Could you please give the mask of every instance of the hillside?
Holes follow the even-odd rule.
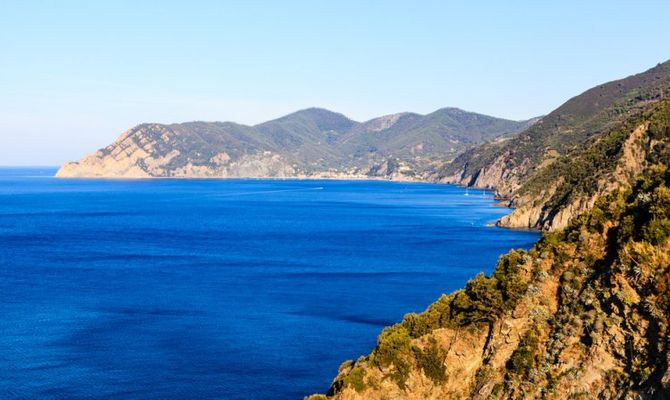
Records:
[[[375,349],[367,356],[343,363],[327,395],[310,395],[309,400],[403,399],[666,399],[670,394],[670,200],[670,104],[670,98],[659,103],[628,125],[605,143],[639,143],[641,151],[627,154],[639,166],[607,194],[600,194],[589,211],[572,219],[565,229],[546,234],[530,251],[514,250],[501,258],[491,276],[481,274],[467,283],[465,289],[443,296],[423,313],[406,315],[402,322],[387,328],[380,334]],[[573,186],[589,187],[594,178],[588,170],[575,172]],[[598,154],[593,152],[592,162],[602,162]],[[588,165],[578,161],[572,168]]]
[[[116,141],[79,161],[64,164],[56,175],[60,177],[116,177],[133,178],[156,177],[370,177],[375,176],[400,179],[420,179],[437,164],[453,157],[471,147],[499,137],[514,135],[534,121],[513,121],[496,118],[452,108],[442,109],[427,115],[404,113],[385,116],[361,123],[351,120],[343,115],[322,109],[313,108],[299,111],[255,126],[248,126],[227,122],[193,122],[178,124],[141,124],[123,133]]]
[[[631,153],[642,151],[636,137],[627,142],[620,140],[633,131],[643,132],[642,122],[657,102],[670,94],[670,60],[642,73],[595,87],[571,99],[511,140],[485,144],[468,150],[443,167],[435,178],[440,181],[478,187],[495,188],[499,197],[506,199],[515,210],[512,215],[500,221],[503,226],[523,228],[559,229],[566,226],[571,217],[590,208],[597,196],[612,190],[625,175],[635,171],[641,167],[629,164]],[[583,185],[578,192],[570,190],[577,181],[588,181],[590,185]]]

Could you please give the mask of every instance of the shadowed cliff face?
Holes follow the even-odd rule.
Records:
[[[494,188],[499,196],[516,209],[510,216],[502,219],[498,224],[508,227],[553,230],[565,227],[570,219],[591,207],[597,197],[618,187],[621,182],[628,183],[629,176],[639,172],[647,144],[642,143],[649,138],[645,131],[645,120],[661,100],[670,95],[670,62],[665,62],[643,73],[595,87],[572,99],[511,140],[488,143],[467,151],[443,167],[437,175],[435,180],[477,187]],[[590,188],[579,193],[574,192],[565,197],[578,180],[589,182]],[[579,171],[587,171],[597,178],[580,176]]]
[[[253,127],[230,123],[195,122],[180,124],[142,124],[125,132],[114,143],[79,161],[64,164],[58,172],[58,177],[117,177],[128,178],[173,177],[335,177],[349,178],[378,177],[396,179],[427,179],[428,172],[435,169],[434,164],[450,158],[472,146],[492,139],[516,134],[534,121],[511,121],[463,111],[458,109],[443,109],[427,115],[405,113],[386,116],[362,123],[355,122],[342,115],[321,109],[307,109]]]

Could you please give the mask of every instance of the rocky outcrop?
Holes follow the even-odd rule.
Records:
[[[630,132],[620,148],[612,156],[618,160],[609,170],[599,171],[602,175],[588,192],[570,191],[567,196],[564,192],[556,193],[568,184],[560,173],[555,174],[552,179],[541,185],[534,182],[545,178],[542,171],[551,167],[558,157],[546,159],[544,164],[537,168],[534,176],[523,178],[531,167],[531,163],[527,160],[519,166],[512,168],[505,164],[509,154],[499,155],[488,165],[477,171],[476,175],[465,175],[466,170],[461,170],[450,176],[440,177],[440,182],[480,188],[495,189],[497,197],[501,199],[505,205],[513,209],[511,213],[503,217],[497,222],[498,226],[519,229],[535,229],[551,231],[565,228],[572,218],[592,208],[597,199],[630,182],[631,178],[636,176],[645,168],[648,152],[654,145],[650,137],[648,121],[643,121]],[[596,147],[606,136],[594,140],[590,147]],[[527,186],[534,186],[534,190],[518,193]],[[567,157],[580,157],[582,149]],[[560,195],[564,197],[559,201],[555,198]]]
[[[387,130],[397,123],[403,116],[409,115],[409,113],[395,113],[397,114],[392,114],[373,119],[362,125],[363,129],[369,132],[381,132]]]
[[[383,329],[371,354],[343,363],[327,394],[310,396],[309,400],[406,399],[670,399],[670,99],[664,98],[647,104],[645,109],[612,126],[567,155],[547,153],[551,159],[533,167],[507,201],[517,209],[501,221],[507,226],[550,229],[530,251],[514,250],[501,258],[491,276],[481,274],[467,283],[464,289],[442,297],[421,314],[408,314],[399,324]],[[525,168],[522,164],[491,162],[480,182],[496,182],[511,168]],[[479,174],[469,175],[475,169],[463,168],[457,174],[444,175],[458,183],[478,184]]]
[[[472,171],[462,169],[453,174],[448,176],[440,177],[439,181],[443,183],[455,184],[465,186],[487,189],[496,189],[499,197],[504,197],[511,196],[521,185],[521,181],[520,177],[529,167],[530,162],[526,161],[520,166],[513,168],[509,167],[506,161],[509,154],[502,154],[493,159],[490,164],[485,166],[471,174]]]
[[[670,172],[663,166],[649,169],[642,182],[633,189],[623,189],[599,200],[590,213],[572,221],[565,230],[545,236],[530,252],[512,251],[501,259],[494,273],[488,277],[480,276],[469,282],[465,289],[441,298],[421,314],[410,314],[400,323],[383,331],[374,350],[369,356],[346,362],[341,366],[328,394],[311,396],[309,400],[328,399],[342,400],[375,399],[665,399],[670,391],[670,294],[670,231],[659,227],[670,222]]]
[[[554,230],[565,228],[573,218],[591,209],[595,203],[597,199],[621,187],[631,184],[631,179],[639,175],[647,165],[648,153],[654,146],[649,129],[649,121],[644,121],[638,125],[627,135],[620,148],[610,157],[616,157],[616,162],[609,170],[599,171],[602,176],[594,182],[594,186],[587,193],[575,190],[560,193],[565,200],[561,202],[556,201],[557,191],[567,183],[559,174],[556,180],[549,182],[546,188],[541,188],[540,192],[533,192],[513,198],[508,204],[514,208],[510,214],[501,218],[498,222],[499,226],[512,228]],[[595,141],[593,147],[600,145],[599,141],[606,140],[606,136]]]
[[[175,163],[185,151],[177,145],[171,145],[178,140],[178,133],[167,126],[156,124],[146,124],[125,132],[112,144],[77,162],[66,163],[57,172],[56,177],[134,178],[171,177],[185,178],[190,177],[217,177],[221,178],[244,177],[287,177],[296,175],[296,169],[281,156],[268,151],[260,151],[250,154],[243,154],[234,159],[224,151],[203,158],[201,154],[181,160],[179,163]]]
[[[589,151],[598,152],[599,141],[609,138],[624,125],[631,131],[636,128],[627,126],[630,120],[646,113],[670,95],[670,60],[642,73],[594,87],[568,101],[511,140],[490,142],[470,149],[442,167],[436,179],[443,182],[475,187],[495,189],[498,197],[514,208],[515,212],[499,221],[500,226],[552,230],[563,228],[572,217],[590,208],[597,197],[616,188],[618,182],[628,181],[630,175],[640,168],[634,164],[643,158],[639,145],[636,151],[632,143],[627,143],[623,155],[618,148],[609,148],[621,162],[621,171],[617,172],[606,158],[600,157],[597,161],[607,166],[607,170],[594,171],[590,166],[572,163],[573,167],[602,175],[599,182],[590,182],[591,187],[581,193],[574,192],[566,194],[577,180],[586,181],[578,176],[578,172],[558,169],[565,167],[573,157],[587,162],[586,158],[594,156]]]

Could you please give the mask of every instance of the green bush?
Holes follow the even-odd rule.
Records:
[[[427,310],[419,314],[413,313],[405,315],[402,324],[407,330],[409,334],[412,338],[417,338],[431,332],[436,329],[450,326],[450,313],[452,296],[442,295],[439,299],[428,307]]]
[[[516,303],[522,298],[526,291],[528,286],[526,281],[522,277],[520,273],[520,267],[527,253],[522,250],[512,250],[506,255],[501,257],[495,270],[493,276],[498,282],[498,286],[501,292],[503,298],[505,310],[510,310],[515,307]]]
[[[493,322],[500,314],[503,310],[503,301],[502,294],[498,287],[498,281],[493,277],[487,277],[481,273],[467,283],[464,291],[456,293],[453,301],[451,305],[452,319],[459,325],[463,326],[475,323],[488,322]]]
[[[508,361],[507,366],[508,371],[515,376],[527,379],[532,371],[537,368],[539,361],[539,340],[540,334],[539,329],[535,326],[533,326],[524,333],[517,348],[513,353]]]
[[[397,367],[401,355],[409,353],[411,339],[406,328],[399,324],[398,324],[385,328],[379,336],[377,341],[377,345],[373,352],[372,359],[377,365],[386,367],[394,363]]]
[[[421,349],[417,347],[413,347],[418,366],[422,369],[425,375],[434,382],[438,384],[443,383],[446,379],[446,368],[444,364],[444,359],[445,357],[443,351],[438,346],[434,339],[433,339],[425,349]]]
[[[481,273],[467,283],[465,290],[456,293],[450,306],[452,321],[461,326],[476,323],[495,321],[502,313],[513,309],[526,292],[527,284],[520,273],[520,266],[526,253],[522,250],[512,251],[500,259],[492,276],[488,277]]]
[[[365,386],[364,382],[365,372],[362,368],[354,367],[345,377],[343,381],[343,386],[353,388],[356,392],[360,392],[364,390],[366,386]]]
[[[394,365],[395,369],[390,375],[390,378],[397,384],[400,389],[404,390],[406,387],[406,382],[409,376],[411,370],[411,366],[406,362],[402,360],[398,360]]]

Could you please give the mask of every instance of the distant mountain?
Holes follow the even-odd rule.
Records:
[[[661,100],[670,96],[670,60],[642,73],[595,87],[571,99],[511,140],[485,144],[471,148],[443,167],[435,180],[477,187],[495,188],[499,196],[509,200],[515,211],[501,221],[502,225],[510,227],[554,229],[565,227],[572,217],[590,208],[598,196],[615,188],[625,181],[623,175],[631,174],[642,167],[637,164],[647,151],[637,143],[642,140],[648,113]]]
[[[375,176],[399,179],[418,179],[431,171],[434,166],[454,157],[474,145],[516,134],[535,121],[512,121],[464,111],[456,108],[444,108],[427,115],[404,113],[385,116],[361,123],[352,120],[341,114],[318,108],[309,108],[254,126],[249,126],[228,122],[192,122],[177,124],[141,124],[123,133],[116,141],[79,161],[64,164],[56,175],[60,177],[118,177],[133,178],[156,177],[368,177]]]

